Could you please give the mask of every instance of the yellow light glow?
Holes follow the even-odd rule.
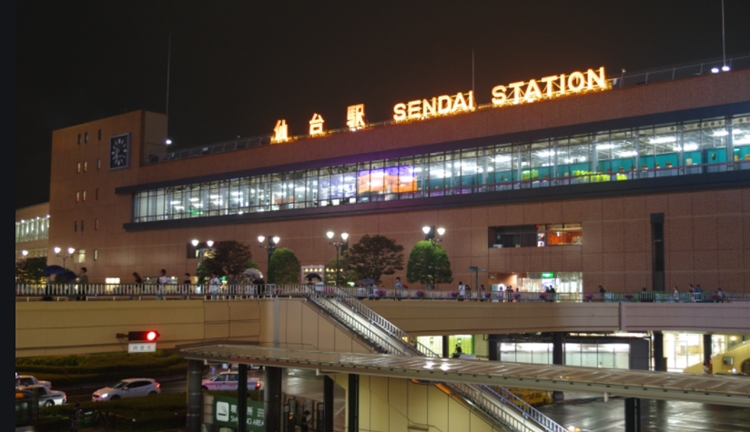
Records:
[[[365,127],[364,112],[365,104],[359,104],[347,107],[347,126],[352,130],[353,130]]]
[[[465,94],[460,92],[455,95],[443,95],[426,99],[413,100],[405,103],[397,103],[394,107],[394,114],[393,118],[395,121],[412,120],[419,120],[432,117],[439,115],[447,115],[460,112],[473,111],[476,107],[473,90]]]
[[[607,90],[611,88],[606,76],[604,66],[597,69],[589,69],[585,72],[576,71],[569,74],[547,76],[540,79],[532,79],[527,82],[523,81],[516,82],[505,85],[498,85],[492,88],[492,104],[497,107],[533,102],[581,92]],[[539,82],[543,83],[543,87],[539,86]]]
[[[309,122],[310,126],[309,129],[309,135],[312,136],[321,135],[324,133],[323,128],[324,120],[320,114],[314,113],[313,118]]]
[[[274,135],[271,142],[283,142],[288,140],[288,127],[284,119],[280,119],[282,120],[278,120],[274,129]]]

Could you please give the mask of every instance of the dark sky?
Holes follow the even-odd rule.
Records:
[[[180,149],[234,138],[270,134],[277,119],[285,118],[293,135],[305,134],[313,111],[324,115],[327,129],[344,127],[346,106],[365,102],[368,121],[390,120],[394,103],[471,89],[471,53],[474,48],[477,103],[489,103],[492,86],[605,65],[610,72],[663,66],[721,56],[721,1],[649,0],[429,2],[301,2],[67,1],[55,2],[30,0],[16,3],[16,140],[15,144],[16,208],[48,201],[51,130],[139,109],[165,112],[168,36],[172,35],[169,135]],[[750,52],[750,0],[725,0],[727,55]]]

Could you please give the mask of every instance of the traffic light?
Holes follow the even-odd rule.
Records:
[[[160,335],[158,331],[152,330],[148,330],[146,331],[132,331],[128,332],[128,340],[131,341],[156,342]]]

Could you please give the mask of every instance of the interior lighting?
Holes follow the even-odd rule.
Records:
[[[613,144],[600,144],[596,146],[597,150],[607,150],[611,149],[615,147]]]
[[[192,202],[197,202],[201,199],[195,197],[193,198],[188,199]]]
[[[676,142],[676,137],[674,136],[658,136],[660,137],[656,137],[649,139],[650,143],[655,144],[671,143]]]
[[[171,201],[170,204],[173,205],[178,205],[182,202],[176,200],[175,201]]]
[[[727,131],[724,129],[720,130],[717,130],[713,132],[713,136],[716,137],[723,137],[728,135],[728,131]]]
[[[218,199],[219,197],[219,195],[210,195],[209,198],[212,199]]]
[[[739,137],[734,140],[734,144],[750,144],[750,134],[748,135],[743,136],[745,137]]]

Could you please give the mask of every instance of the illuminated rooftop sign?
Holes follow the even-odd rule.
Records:
[[[394,114],[393,118],[395,121],[414,120],[418,120],[437,116],[457,113],[459,112],[472,111],[476,108],[473,90],[465,94],[458,92],[455,96],[447,95],[443,95],[426,99],[421,99],[410,101],[406,103],[399,103],[394,106]]]
[[[506,86],[502,85],[495,86],[492,90],[492,102],[494,106],[516,105],[578,93],[599,90],[606,90],[611,88],[606,78],[604,66],[597,70],[589,69],[585,73],[576,71],[567,75],[563,74],[544,77],[538,80],[532,79],[527,82],[523,81],[511,83]]]

